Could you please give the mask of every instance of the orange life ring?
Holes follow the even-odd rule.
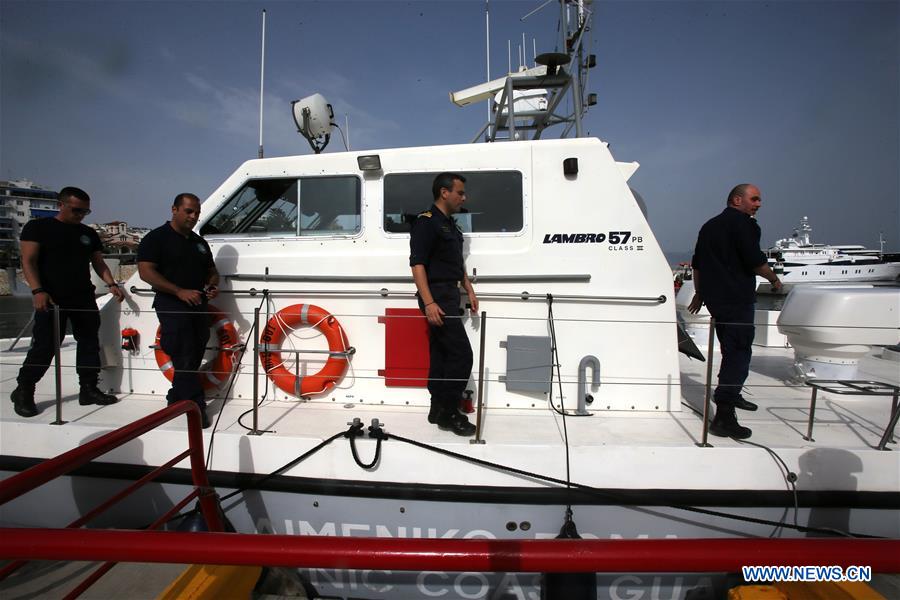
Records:
[[[200,378],[203,390],[213,390],[218,388],[229,378],[235,366],[234,349],[240,345],[235,325],[221,310],[209,303],[206,308],[218,338],[219,351],[215,358],[201,368]],[[157,328],[155,342],[155,357],[158,365],[167,379],[171,382],[174,376],[174,367],[169,355],[162,350],[160,343],[161,326]]]
[[[349,365],[349,355],[353,350],[349,348],[346,335],[337,319],[327,311],[317,306],[309,304],[295,304],[280,310],[269,320],[261,334],[261,343],[260,359],[267,374],[276,386],[286,393],[299,397],[318,394],[333,388],[345,373]],[[326,337],[329,349],[329,356],[323,368],[313,375],[298,377],[285,368],[281,356],[280,347],[287,335],[286,328],[292,328],[299,325],[311,325]]]

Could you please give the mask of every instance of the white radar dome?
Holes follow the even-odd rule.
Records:
[[[321,94],[317,93],[292,102],[292,110],[294,119],[301,134],[308,138],[322,136],[330,133],[333,116],[332,107]]]
[[[299,132],[305,137],[316,152],[320,152],[328,142],[332,125],[333,115],[332,107],[321,94],[317,93],[292,102],[292,112],[294,120]]]

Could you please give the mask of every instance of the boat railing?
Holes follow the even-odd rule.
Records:
[[[851,539],[843,538],[769,539],[765,538],[600,540],[592,539],[423,539],[197,532],[191,533],[123,530],[90,530],[1,528],[0,559],[73,560],[235,565],[303,568],[401,571],[551,573],[697,573],[708,572],[738,573],[748,564],[796,567],[820,566],[848,568],[863,565],[873,573],[900,573],[900,539]]]
[[[226,280],[289,283],[307,283],[311,282],[324,283],[403,283],[412,284],[414,279],[410,276],[376,275],[289,275],[242,273],[222,276]],[[539,273],[511,275],[478,275],[476,270],[470,279],[474,283],[495,283],[499,282],[512,283],[544,282],[548,283],[571,282],[590,282],[592,276],[588,273],[556,274]],[[132,291],[145,293],[153,290],[132,287]],[[347,292],[345,288],[333,292]]]
[[[862,568],[867,574],[900,572],[900,539],[802,539],[641,539],[637,540],[555,539],[420,539],[224,533],[216,492],[210,487],[204,465],[199,410],[193,402],[182,401],[0,482],[0,505],[10,501],[56,478],[71,474],[75,469],[179,416],[187,414],[189,448],[64,528],[0,528],[0,559],[13,561],[0,570],[0,581],[29,560],[104,561],[102,565],[67,594],[68,599],[79,596],[117,563],[126,562],[260,566],[275,567],[407,571],[491,572],[596,574],[601,572],[654,573],[738,572],[750,563],[792,567]],[[190,458],[194,490],[144,530],[81,529],[85,523],[185,458]],[[186,533],[154,531],[196,498],[210,531]],[[550,578],[541,579],[542,591],[551,589]]]
[[[73,471],[176,418],[186,414],[188,448],[89,511],[57,532],[76,551],[86,543],[82,526],[186,459],[190,461],[193,490],[147,528],[158,529],[196,498],[209,531],[224,531],[223,522],[214,488],[209,485],[203,453],[203,441],[199,407],[192,401],[181,401],[83,444],[54,458],[47,460],[8,478],[0,481],[0,505],[5,504],[57,478],[70,475]],[[126,554],[113,554],[68,596],[75,597],[112,568]],[[22,553],[6,553],[10,541],[24,533],[26,538],[35,532],[30,529],[6,529],[2,534],[5,558],[20,559],[25,556],[37,558],[29,552]],[[26,563],[22,560],[16,560],[0,569],[0,582]]]
[[[237,296],[266,296],[289,295],[355,297],[365,296],[376,297],[397,297],[414,298],[416,293],[408,290],[391,290],[387,288],[349,290],[345,288],[323,289],[282,289],[276,290],[251,288],[246,290],[220,290],[219,294]],[[627,302],[663,304],[669,300],[665,294],[652,296],[598,295],[572,294],[552,294],[553,299],[564,301],[597,302]],[[562,275],[558,276],[537,275],[533,276],[508,276],[515,279],[503,279],[504,276],[494,276],[490,281],[517,282],[542,281],[550,282],[585,281],[578,276]],[[487,292],[478,294],[479,298],[488,299],[498,299],[541,300],[551,295],[546,292],[534,292],[524,291],[517,293]],[[358,283],[387,282],[383,277],[362,277],[350,279],[344,277],[307,279],[301,278],[295,281],[354,282]],[[140,288],[132,286],[129,291],[133,294],[150,295],[156,293],[150,288]],[[412,282],[411,278],[398,277],[396,282]]]
[[[231,344],[226,347],[210,344],[208,350],[238,354],[231,372],[216,374],[232,383],[243,363],[244,353],[252,351],[253,381],[253,425],[249,433],[257,435],[263,432],[259,426],[260,394],[259,356],[269,348],[256,332],[261,332],[260,309],[256,308],[249,319],[250,313],[240,313],[249,329],[252,342]],[[667,296],[621,296],[545,295],[523,292],[513,293],[478,294],[480,298],[527,301],[539,303],[554,301],[579,303],[584,302],[617,303],[652,306],[667,302]],[[221,291],[222,294],[257,296],[265,303],[268,299],[288,296],[344,295],[414,296],[410,291],[368,290],[292,290],[249,289]],[[472,407],[476,423],[476,434],[473,443],[484,443],[483,428],[484,412],[483,389],[487,383],[500,380],[486,377],[485,354],[486,335],[489,316],[486,310],[477,315],[480,344],[477,374],[475,378],[478,394],[477,403]],[[688,404],[702,418],[698,446],[711,447],[708,442],[713,384],[713,363],[707,360],[703,394],[702,409]],[[56,418],[52,425],[63,425],[62,368],[77,368],[77,365],[61,365],[59,343],[55,349],[54,373]],[[293,355],[295,370],[299,368],[299,355],[340,355],[348,359],[356,350],[351,346],[340,351],[286,347],[276,349],[280,354]],[[557,323],[575,321],[591,324],[605,323],[664,324],[676,325],[676,321],[639,319],[634,320],[575,318],[554,318]],[[708,327],[708,338],[705,350],[707,358],[715,354],[715,320],[701,318],[690,323],[697,328]],[[397,319],[420,318],[406,315],[352,314],[330,313],[337,318],[347,317],[379,319]],[[899,328],[867,327],[829,324],[814,326],[805,323],[804,326],[825,329],[891,329],[900,332]],[[492,314],[489,321],[496,322],[510,319],[525,320],[546,320],[550,317],[515,317]],[[578,408],[560,407],[568,416],[582,416],[588,412],[580,401]],[[598,385],[657,385],[651,382],[633,383],[614,381],[601,377]],[[60,307],[54,307],[54,321],[55,339],[60,339]],[[896,422],[900,408],[895,394],[888,422]],[[893,441],[893,433],[886,430],[876,447],[884,451],[886,443]],[[760,328],[784,327],[790,324],[756,323],[753,327]],[[809,384],[803,379],[785,383],[790,387],[803,388]],[[131,294],[152,293],[151,289],[131,287]],[[122,308],[121,315],[140,314],[141,310]],[[131,370],[155,370],[147,366],[131,366]],[[577,383],[569,378],[563,378],[562,384]],[[583,388],[586,379],[579,378],[578,385]],[[365,374],[355,374],[356,379],[370,377]],[[579,400],[590,393],[579,391]],[[807,437],[811,438],[812,423],[810,422]],[[304,376],[314,380],[318,375],[312,374]],[[812,421],[813,404],[810,408],[810,421]],[[156,344],[150,344],[149,348],[156,349]],[[383,378],[382,373],[371,377]],[[198,370],[199,375],[208,371]]]

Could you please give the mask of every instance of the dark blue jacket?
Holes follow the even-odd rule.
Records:
[[[412,227],[410,241],[410,266],[424,265],[429,283],[462,281],[464,274],[463,245],[463,235],[453,219],[443,214],[435,205],[430,210],[419,214]]]
[[[766,263],[766,258],[759,246],[761,230],[754,218],[730,206],[704,224],[699,233],[691,265],[699,272],[699,295],[706,304],[743,304],[755,302],[756,277],[754,269]]]

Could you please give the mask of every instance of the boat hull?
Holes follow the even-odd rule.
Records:
[[[434,486],[386,485],[375,490],[361,482],[310,480],[292,477],[274,477],[259,489],[249,489],[222,502],[225,513],[238,533],[409,538],[547,539],[556,537],[564,519],[566,491],[502,488],[469,490],[457,485],[437,490]],[[573,514],[580,535],[586,539],[711,538],[730,537],[802,537],[816,535],[760,522],[792,523],[900,538],[899,494],[848,494],[843,492],[802,495],[799,510],[783,503],[790,498],[784,492],[659,490],[604,490],[600,496],[586,502],[584,493],[574,492]],[[541,573],[420,572],[309,568],[294,573],[323,596],[387,598],[433,597],[452,598],[541,598]],[[1,526],[60,527],[65,519],[78,517],[138,477],[145,467],[106,464],[89,466],[88,474],[58,479],[0,508]],[[677,598],[690,589],[712,593],[726,589],[726,574],[668,573],[595,573],[598,598],[650,597]],[[167,482],[150,484],[96,520],[94,527],[142,528],[189,492],[188,472],[179,470],[167,476]],[[246,478],[242,474],[211,473],[211,481],[222,498],[236,489],[227,485]],[[740,515],[741,521],[674,507],[688,501],[701,510]],[[647,504],[613,504],[618,496]],[[34,507],[56,506],[54,511],[34,511]],[[701,496],[721,503],[706,506]],[[119,470],[121,477],[99,476]],[[14,472],[0,471],[0,479]],[[351,494],[354,488],[367,496]],[[22,467],[32,461],[20,460]]]

